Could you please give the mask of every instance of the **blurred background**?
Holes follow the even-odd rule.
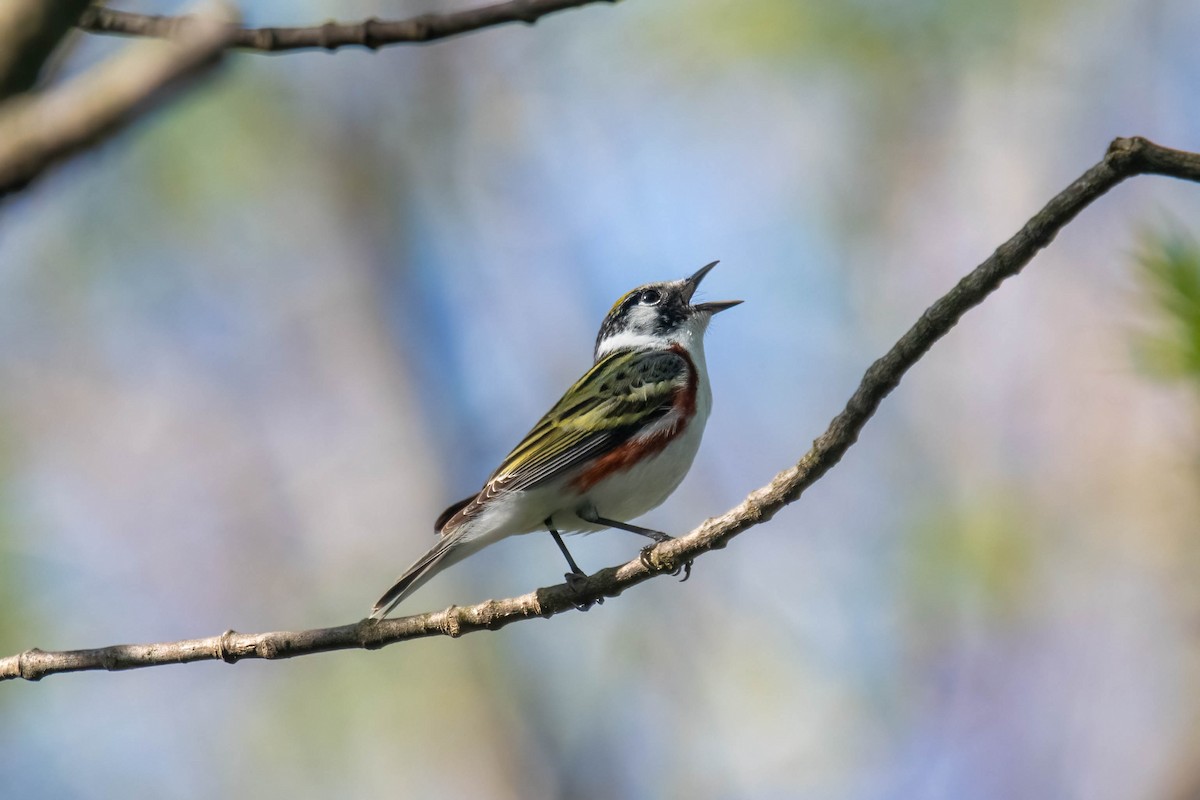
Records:
[[[472,490],[587,364],[598,323],[617,296],[641,282],[681,277],[718,258],[702,296],[747,302],[715,322],[707,344],[716,402],[696,467],[678,492],[643,524],[679,533],[726,509],[798,458],[844,404],[863,372],[934,300],[1125,134],[1200,150],[1200,6],[1190,0],[931,0],[909,4],[874,0],[631,0],[592,6],[428,46],[272,56],[234,53],[218,76],[6,203],[0,216],[0,651],[63,649],[353,622],[432,540],[432,519]],[[209,796],[564,798],[1187,798],[1200,792],[1200,187],[1151,176],[1129,181],[1086,211],[1025,273],[972,313],[910,373],[839,467],[774,520],[699,561],[688,584],[660,578],[592,610],[469,637],[294,659],[71,675],[0,685],[0,783],[7,797]],[[562,558],[546,536],[496,545],[432,582],[403,606],[410,613],[516,594],[561,581]],[[467,2],[244,0],[247,24],[299,25],[467,7]],[[643,543],[616,531],[572,541],[575,557],[589,571],[631,559]],[[79,35],[61,70],[80,71],[127,45],[119,38]],[[145,1],[122,8],[171,13],[178,4]]]

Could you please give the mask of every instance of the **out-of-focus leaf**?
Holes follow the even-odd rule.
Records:
[[[751,58],[774,60],[842,61],[857,70],[875,72],[883,82],[891,77],[888,70],[940,61],[984,56],[995,46],[1010,42],[1030,18],[1053,15],[1060,2],[1037,3],[1026,0],[924,0],[910,4],[872,0],[797,3],[792,0],[772,0],[750,4],[729,0],[686,9],[691,35],[682,42],[677,35],[679,10],[670,16],[675,45],[691,46],[702,40],[705,52],[716,61]]]
[[[970,612],[976,619],[1003,622],[1010,620],[1021,611],[1022,590],[1028,583],[1035,555],[1029,532],[1029,520],[1012,501],[984,501],[976,505],[938,510],[919,524],[911,540],[906,569],[907,587],[917,618],[925,621],[921,626],[929,631],[940,627],[929,622],[949,615]]]
[[[1149,374],[1160,379],[1200,381],[1200,243],[1182,230],[1144,234],[1136,257],[1140,267],[1139,278],[1150,301],[1153,317],[1148,331],[1140,335],[1136,341],[1137,362]]]
[[[142,139],[137,166],[144,176],[146,191],[169,212],[163,217],[186,229],[186,222],[192,220],[193,231],[204,229],[193,221],[197,214],[210,214],[248,197],[260,198],[279,185],[281,165],[307,164],[314,154],[305,147],[305,137],[297,132],[296,108],[285,91],[269,77],[244,70],[209,93],[195,97],[164,118]]]

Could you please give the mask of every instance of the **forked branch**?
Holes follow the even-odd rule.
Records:
[[[905,373],[970,309],[981,302],[1006,279],[1019,273],[1082,209],[1125,179],[1140,174],[1159,174],[1200,183],[1200,154],[1167,149],[1137,137],[1114,140],[1104,158],[1051,200],[1025,226],[928,309],[884,356],[870,366],[853,396],[803,458],[720,517],[709,519],[684,537],[656,546],[645,564],[639,559],[594,573],[581,585],[582,598],[562,584],[520,596],[402,618],[305,631],[242,634],[231,631],[214,637],[170,643],[114,646],[90,650],[47,652],[34,649],[0,660],[0,679],[37,680],[49,674],[87,670],[119,670],[203,660],[277,659],[333,650],[360,648],[374,649],[405,640],[440,635],[455,637],[478,630],[495,630],[522,619],[551,616],[575,608],[577,602],[613,596],[656,575],[671,573],[677,565],[723,546],[738,534],[770,519],[835,465],[852,445],[883,399],[897,386]]]
[[[187,81],[193,80],[215,66],[227,50],[232,18],[222,15],[218,4],[211,13],[193,16],[194,22],[169,40],[139,42],[124,48],[118,55],[67,81],[41,91],[24,93],[0,105],[0,198],[24,188],[50,166],[92,146],[145,114],[148,109]]]

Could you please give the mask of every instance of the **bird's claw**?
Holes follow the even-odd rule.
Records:
[[[567,585],[570,590],[577,595],[581,595],[584,590],[587,578],[587,574],[580,572],[569,572],[564,574],[564,578]],[[586,612],[594,605],[603,605],[603,597],[598,597],[593,600],[581,601],[574,603],[577,610]]]
[[[693,560],[689,559],[680,564],[675,570],[670,573],[673,576],[678,576],[682,571],[683,577],[679,582],[685,582],[690,578]],[[651,558],[651,554],[657,544],[644,547],[640,552],[640,561],[645,568],[654,570],[655,566]]]
[[[683,576],[680,580],[681,583],[686,581],[690,578],[693,562],[689,559],[681,564],[676,570],[672,572],[672,576],[677,576],[682,572]]]

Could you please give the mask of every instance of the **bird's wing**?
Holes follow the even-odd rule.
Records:
[[[565,471],[622,443],[636,432],[668,412],[678,391],[687,386],[689,365],[684,356],[672,351],[618,351],[605,356],[577,381],[512,451],[489,479],[479,499],[499,493],[531,488],[560,475]]]

